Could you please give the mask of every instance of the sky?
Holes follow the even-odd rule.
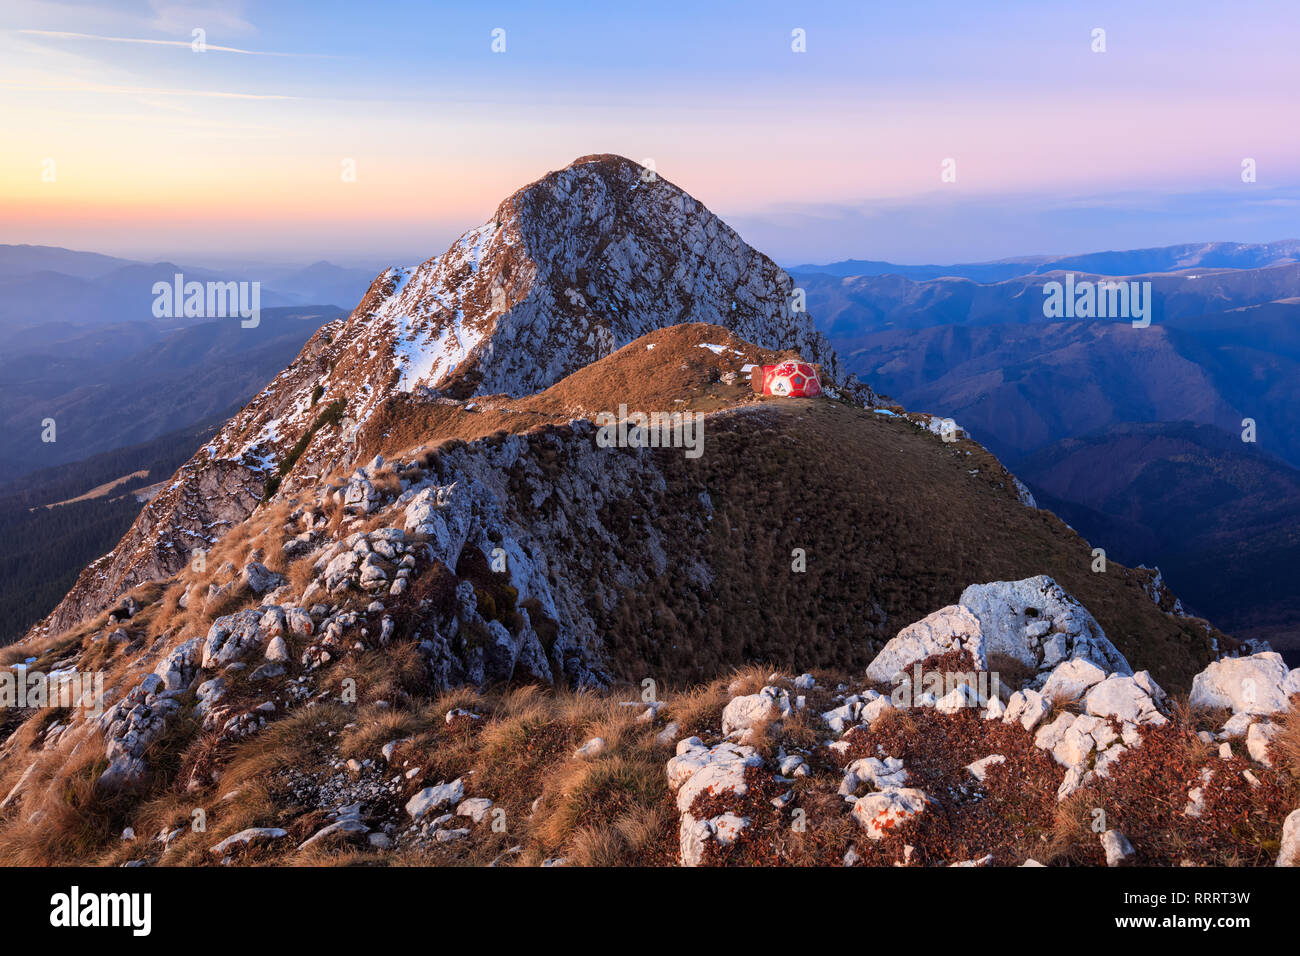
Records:
[[[707,2],[345,3],[2,0],[0,15],[0,243],[49,244],[147,259],[410,264],[439,253],[517,188],[588,153],[613,152],[646,162],[727,220],[746,240],[784,264],[856,258],[945,263],[1218,240],[1255,241],[1300,237],[1300,2],[945,2]],[[1243,182],[1242,163],[1254,160],[1255,182]]]

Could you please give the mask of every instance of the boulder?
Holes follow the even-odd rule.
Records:
[[[1281,656],[1274,652],[1264,652],[1246,657],[1226,658],[1213,662],[1193,678],[1190,702],[1192,707],[1206,709],[1230,708],[1234,714],[1265,715],[1288,709],[1287,689],[1292,679]]]
[[[987,703],[975,687],[967,683],[960,683],[935,703],[935,709],[944,714],[953,715],[968,709],[983,708]]]
[[[235,847],[247,846],[279,839],[288,835],[284,829],[267,827],[256,827],[246,829],[226,838],[210,848],[210,852],[215,855],[222,856]]]
[[[357,568],[363,557],[354,551],[348,550],[340,553],[330,559],[325,566],[322,573],[326,590],[332,592],[340,590],[355,578]]]
[[[360,514],[368,514],[374,511],[382,504],[383,498],[362,470],[358,470],[350,479],[344,491],[343,503],[349,513]]]
[[[845,768],[845,779],[841,789],[842,793],[852,794],[864,782],[878,790],[884,790],[902,787],[908,777],[901,758],[888,757],[883,760],[875,757],[856,759]]]
[[[748,768],[761,766],[763,761],[754,748],[725,742],[707,748],[697,736],[678,742],[676,755],[668,761],[666,770],[670,787],[677,792],[676,802],[680,812],[687,812],[698,795],[706,791],[714,795],[726,793],[742,796],[749,790],[744,775]]]
[[[1091,661],[1083,658],[1076,658],[1062,663],[1053,670],[1044,683],[1041,692],[1043,697],[1051,701],[1075,702],[1084,696],[1091,687],[1105,680],[1108,674]]]
[[[1248,752],[1252,759],[1266,766],[1273,766],[1269,753],[1269,745],[1281,728],[1270,721],[1261,721],[1251,725],[1246,735],[1246,744]]]
[[[256,609],[248,609],[217,618],[211,626],[203,643],[201,665],[206,670],[242,659],[261,647],[266,642],[266,634],[262,626],[262,619],[266,612]]]
[[[714,843],[720,846],[730,846],[750,823],[750,818],[727,812],[706,820],[696,820],[688,813],[682,815],[679,830],[679,847],[682,865],[688,867],[699,866],[703,861],[709,844]]]
[[[808,776],[809,768],[806,758],[802,755],[797,753],[784,756],[780,761],[779,766],[780,774],[784,777]]]
[[[734,698],[725,707],[722,717],[722,730],[724,735],[746,731],[761,723],[788,715],[791,709],[788,693],[774,686],[766,686],[759,693]]]
[[[257,594],[263,594],[280,586],[285,583],[285,577],[270,570],[263,564],[257,561],[252,561],[245,565],[241,572],[241,576],[246,585]]]
[[[167,691],[185,691],[190,685],[196,675],[201,642],[199,638],[192,638],[177,646],[156,667],[154,673],[162,678],[163,686]]]
[[[1050,710],[1050,701],[1035,690],[1029,689],[1014,692],[1010,697],[1001,719],[1008,724],[1018,722],[1027,731],[1033,731]]]
[[[1133,676],[1121,676],[1113,675],[1089,689],[1084,699],[1085,707],[1088,714],[1099,717],[1114,717],[1122,722],[1138,724],[1164,724],[1167,719],[1159,710],[1156,698],[1152,696],[1150,689],[1160,690],[1145,671]]]
[[[1103,832],[1100,836],[1100,840],[1105,856],[1107,867],[1114,867],[1131,865],[1135,857],[1135,851],[1131,843],[1120,831],[1111,829]]]
[[[963,650],[970,654],[977,670],[987,669],[987,658],[979,620],[967,608],[953,605],[941,609],[902,629],[884,647],[868,666],[867,675],[871,680],[881,683],[892,683],[898,674],[905,672],[912,664],[934,655]]]
[[[1000,754],[995,754],[980,759],[966,766],[966,770],[972,774],[979,782],[983,783],[989,768],[998,764],[1005,763],[1006,757]]]
[[[104,731],[107,767],[96,782],[98,787],[110,791],[134,785],[142,781],[149,771],[143,756],[150,744],[163,733],[169,721],[181,707],[175,697],[178,692],[165,690],[163,678],[151,673],[97,719],[97,726]]]
[[[456,815],[468,817],[475,823],[480,823],[487,818],[493,805],[493,801],[487,798],[476,797],[466,799],[460,802],[456,809]]]
[[[194,710],[195,717],[202,718],[208,714],[216,703],[224,697],[226,692],[226,683],[223,677],[217,677],[202,683],[198,688],[196,694],[198,701]]]
[[[1300,808],[1291,812],[1287,817],[1284,822],[1276,865],[1282,867],[1295,867],[1300,866]]]
[[[994,654],[1006,655],[1037,671],[1049,671],[1064,661],[1081,658],[1090,661],[1107,673],[1132,674],[1131,667],[1106,636],[1092,615],[1048,576],[1042,575],[1018,581],[1004,581],[968,586],[958,602],[978,619],[983,638],[984,653],[991,659]],[[1047,673],[1039,673],[1038,683],[1046,679]]]
[[[453,781],[426,788],[413,795],[405,805],[405,810],[416,822],[429,813],[454,804],[459,804],[464,797],[464,787],[461,778]]]
[[[893,788],[869,794],[856,800],[851,813],[865,831],[868,839],[879,840],[910,819],[925,811],[930,803],[929,797],[921,790],[913,788]]]
[[[289,633],[297,637],[308,637],[314,632],[314,623],[309,613],[304,609],[297,607],[285,608],[285,623]]]
[[[298,850],[302,850],[323,841],[331,836],[342,835],[351,838],[359,838],[369,834],[369,827],[357,818],[353,817],[346,817],[324,827],[298,846]]]

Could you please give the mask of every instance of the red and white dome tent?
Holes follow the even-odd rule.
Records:
[[[822,392],[818,370],[813,364],[795,360],[786,360],[773,365],[764,365],[754,368],[751,374],[751,380],[755,391],[761,394],[782,397],[818,397]]]

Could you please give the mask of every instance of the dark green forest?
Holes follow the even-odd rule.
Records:
[[[143,507],[130,492],[166,479],[216,432],[219,423],[211,422],[173,432],[143,444],[115,450],[76,463],[43,470],[0,487],[0,627],[0,646],[12,642],[53,609],[88,563],[113,549]],[[121,476],[146,469],[149,475],[123,484],[104,497],[47,508],[43,505],[75,497]]]

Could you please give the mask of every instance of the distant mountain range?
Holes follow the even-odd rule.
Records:
[[[1300,585],[1275,569],[1294,565],[1292,514],[1300,499],[1300,431],[1294,424],[1300,389],[1300,242],[1291,240],[1257,245],[1217,243],[1066,257],[1036,257],[970,266],[899,267],[854,261],[796,269],[795,282],[807,291],[808,308],[838,350],[846,369],[909,407],[952,417],[1028,483],[1042,504],[1058,512],[1095,544],[1109,547],[1132,563],[1158,564],[1189,606],[1232,631],[1300,648]],[[1112,277],[1151,283],[1154,306],[1151,326],[1137,329],[1124,318],[1059,321],[1043,314],[1044,284],[1073,269],[1078,279]],[[1254,498],[1233,482],[1263,482],[1267,473],[1270,496]],[[1246,420],[1253,422],[1255,443],[1242,441]]]
[[[1083,436],[1060,440],[1017,462],[1016,474],[1030,486],[1039,502],[1108,550],[1108,556],[1128,564],[1158,564],[1186,605],[1213,620],[1238,637],[1263,637],[1285,648],[1300,645],[1300,591],[1293,581],[1300,564],[1300,471],[1215,427],[1184,422],[1111,425]]]
[[[806,290],[808,306],[823,330],[841,340],[889,329],[915,329],[947,324],[972,326],[1046,323],[1056,320],[1045,312],[1045,284],[1064,279],[1066,272],[1053,272],[983,283],[965,278],[943,278],[919,281],[892,275],[841,277],[812,273],[794,274],[796,284]],[[1125,279],[1150,283],[1154,302],[1151,321],[1156,324],[1300,297],[1300,262],[1248,270],[1193,270],[1177,273],[1139,273]],[[1074,273],[1076,282],[1095,282],[1107,277],[1098,273]]]
[[[265,379],[284,364],[322,323],[346,314],[365,294],[375,272],[320,262],[304,267],[218,269],[168,262],[146,263],[94,253],[36,245],[0,245],[0,333],[6,337],[0,368],[0,481],[12,480],[32,470],[75,461],[205,421],[248,398]],[[244,329],[237,320],[154,317],[154,283],[172,283],[179,272],[188,281],[255,281],[260,283],[261,327]],[[34,441],[47,417],[56,420],[56,442]]]
[[[364,295],[376,271],[346,268],[323,262],[300,268],[272,267],[221,269],[168,262],[146,263],[54,247],[0,245],[0,331],[12,334],[27,329],[40,329],[43,336],[59,329],[135,321],[158,323],[152,311],[154,282],[172,282],[178,272],[188,281],[255,281],[261,283],[261,307],[268,308],[322,304],[349,309]]]
[[[1256,420],[1258,446],[1300,467],[1300,432],[1293,423],[1295,409],[1300,407],[1300,302],[1278,302],[1167,321],[1141,330],[1122,322],[1085,321],[1006,325],[944,324],[850,336],[830,330],[848,370],[907,405],[950,415],[1009,462],[1062,438],[1079,435],[1122,421],[1192,421],[1239,433],[1245,417]]]
[[[984,283],[1056,271],[1073,271],[1112,276],[1124,276],[1198,269],[1256,269],[1300,261],[1300,240],[1292,239],[1256,244],[1220,242],[1194,243],[1125,251],[1112,251],[1064,256],[1033,256],[1003,259],[989,262],[948,265],[904,265],[882,261],[850,259],[824,265],[807,264],[789,267],[791,274],[821,274],[839,277],[892,275],[922,281],[945,277],[961,277]]]
[[[169,321],[123,322],[87,327],[56,326],[47,335],[22,336],[0,358],[0,481],[15,479],[33,470],[76,461],[123,446],[135,444],[210,419],[247,400],[298,351],[303,341],[324,323],[347,313],[334,306],[264,309],[258,328],[243,328],[237,319],[215,320],[179,327]],[[55,442],[41,441],[44,420],[55,421]]]

